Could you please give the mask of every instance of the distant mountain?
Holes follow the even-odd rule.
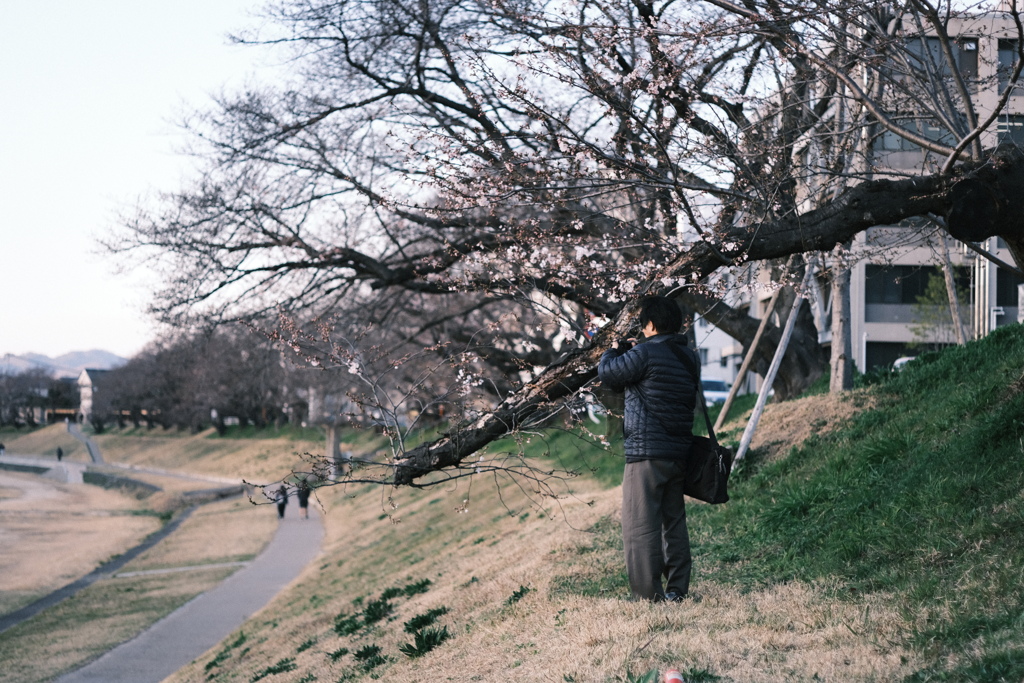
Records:
[[[76,368],[80,370],[85,368],[110,369],[126,364],[127,359],[103,350],[91,350],[70,352],[53,359],[54,363],[61,366]]]
[[[70,352],[54,358],[39,354],[32,353],[21,355],[8,355],[0,356],[0,372],[15,374],[35,368],[42,368],[55,377],[77,377],[84,368],[109,369],[126,364],[127,359],[107,351],[100,350]]]

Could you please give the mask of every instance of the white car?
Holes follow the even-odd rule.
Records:
[[[705,402],[710,406],[725,402],[728,396],[731,386],[724,381],[713,379],[701,380]]]
[[[902,370],[906,364],[914,360],[917,357],[901,357],[896,360],[893,364],[892,369],[897,372]]]

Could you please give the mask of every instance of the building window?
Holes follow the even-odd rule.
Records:
[[[941,268],[934,266],[883,266],[870,264],[865,267],[865,322],[912,324],[917,322],[918,310],[916,306],[934,304],[935,291],[928,293],[929,281],[937,277],[942,293],[941,298],[945,302],[945,285]],[[958,290],[970,296],[971,287],[970,268],[957,266],[954,270]]]
[[[703,348],[698,349],[701,365],[708,365],[708,350]]]
[[[925,293],[929,275],[939,270],[933,266],[883,266],[870,264],[865,267],[865,304],[917,304],[917,298]]]
[[[906,46],[909,54],[909,63],[912,69],[928,74],[932,73],[942,76],[948,76],[950,71],[942,53],[942,46],[939,37],[927,37],[923,46],[921,37],[909,39]],[[924,48],[926,44],[927,54]],[[958,52],[954,48],[954,53]]]
[[[920,149],[918,145],[887,129],[883,129],[874,139],[873,146],[874,151],[879,152],[912,151]]]
[[[900,357],[915,356],[921,352],[915,348],[911,348],[908,344],[895,342],[867,342],[866,347],[865,369],[869,371],[878,367],[891,368],[893,363]]]
[[[869,264],[865,266],[865,304],[918,304],[918,298],[926,293],[928,282],[931,277],[944,277],[939,266],[885,266]],[[957,288],[966,291],[970,291],[970,269],[966,267],[954,267]]]
[[[954,145],[957,141],[956,137],[947,130],[940,126],[936,122],[929,120],[921,121],[919,126],[921,134],[929,140],[939,142],[946,145]]]
[[[996,295],[996,306],[1016,308],[1018,304],[1018,299],[1017,286],[1024,283],[1024,278],[1012,272],[999,268],[997,272]]]
[[[998,118],[997,125],[997,140],[998,144],[1011,143],[1019,147],[1024,147],[1024,116],[1019,115],[1002,115]]]
[[[1013,39],[999,39],[997,44],[998,50],[998,64],[997,69],[999,88],[1001,92],[1008,85],[1010,76],[1017,62],[1017,40]]]
[[[933,120],[921,118],[909,118],[899,121],[900,127],[909,133],[913,133],[948,146],[954,145],[957,140],[949,131],[939,125]],[[912,151],[921,149],[918,145],[887,129],[880,129],[874,138],[873,149],[877,152]]]
[[[962,38],[958,40],[958,65],[962,78],[969,83],[976,82],[978,77],[978,40],[975,38]]]

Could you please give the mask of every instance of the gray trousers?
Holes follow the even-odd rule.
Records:
[[[626,565],[633,599],[662,600],[666,591],[682,596],[688,593],[692,564],[684,501],[684,483],[685,461],[644,460],[626,464],[623,483],[622,528]],[[662,582],[663,575],[667,582],[664,590]]]

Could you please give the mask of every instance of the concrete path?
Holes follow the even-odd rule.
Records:
[[[70,423],[66,426],[69,434],[81,442],[86,446],[92,462],[97,463],[104,463],[99,447],[95,443],[83,434],[77,425]]]
[[[147,474],[209,484],[215,487],[198,491],[186,491],[184,495],[207,494],[214,491],[221,491],[239,494],[248,488],[236,479],[184,473],[156,468],[138,466],[130,464],[111,462],[90,463],[67,460],[59,462],[52,457],[33,455],[7,454],[0,457],[0,469],[32,473],[64,483],[83,483],[84,473],[88,471],[104,473],[117,473],[131,479],[132,474]]]
[[[67,460],[59,462],[52,458],[10,454],[0,456],[0,469],[38,474],[46,478],[65,483],[83,483],[83,475],[88,467],[87,463]]]
[[[115,648],[84,668],[59,678],[57,683],[157,683],[192,661],[217,644],[264,606],[296,577],[318,555],[324,532],[321,517],[312,505],[309,520],[298,519],[296,507],[290,505],[291,516],[282,521],[274,537],[263,552],[248,566],[231,576],[215,588],[197,597],[160,621],[134,639]]]

